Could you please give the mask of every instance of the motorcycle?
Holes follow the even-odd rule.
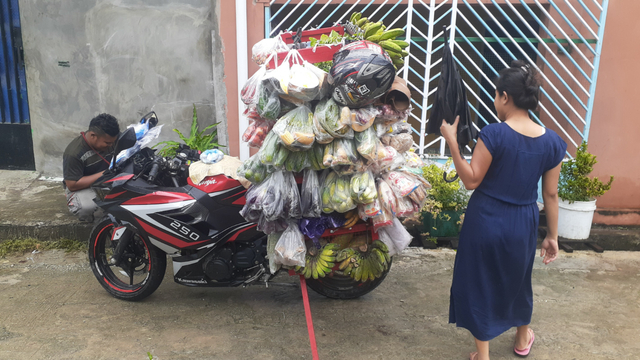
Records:
[[[107,214],[93,229],[90,236],[88,254],[92,271],[106,292],[119,299],[133,301],[141,300],[152,294],[162,282],[167,265],[167,254],[172,262],[175,282],[187,286],[232,287],[263,283],[267,286],[277,274],[270,274],[267,253],[267,235],[257,230],[257,224],[245,221],[240,212],[246,202],[246,190],[239,181],[223,175],[209,176],[196,185],[188,176],[189,161],[199,161],[199,152],[182,145],[174,157],[159,157],[152,148],[135,148],[137,137],[132,126],[120,134],[115,145],[110,168],[92,186],[98,196],[96,203]],[[335,271],[324,278],[307,280],[307,285],[316,292],[330,298],[341,299],[357,298],[375,289],[385,278],[392,264],[375,280],[361,282]],[[368,223],[360,223],[348,229],[329,229],[322,236],[328,238],[346,233],[370,233],[372,241],[376,235]],[[158,123],[157,115],[152,112],[143,117],[140,123],[152,128]],[[129,157],[116,163],[116,156],[126,149],[134,149]]]

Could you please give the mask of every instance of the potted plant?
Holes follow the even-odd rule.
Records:
[[[421,211],[422,230],[422,234],[426,241],[430,241],[434,242],[439,237],[453,237],[458,235],[460,227],[469,198],[469,193],[462,185],[460,181],[448,182],[444,181],[444,172],[452,166],[452,159],[448,159],[443,168],[433,163],[422,168],[424,178],[431,184],[432,188],[427,191],[427,199]],[[450,171],[447,176],[452,177],[455,175],[455,171]]]
[[[576,157],[562,164],[558,188],[559,201],[558,224],[558,235],[562,238],[583,240],[589,237],[594,212],[596,208],[596,198],[610,190],[614,177],[610,177],[609,181],[605,184],[596,177],[590,179],[588,175],[593,171],[593,165],[597,163],[595,155],[590,154],[587,150],[587,143],[584,142],[578,147]]]

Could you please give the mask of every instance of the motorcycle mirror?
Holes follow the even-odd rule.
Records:
[[[158,119],[156,113],[153,111],[152,111],[147,114],[141,119],[140,123],[143,123],[148,122],[149,126],[149,130],[150,129],[154,127],[158,124]]]

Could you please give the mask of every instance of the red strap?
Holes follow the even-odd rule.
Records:
[[[306,319],[311,348],[312,352],[313,360],[319,360],[315,336],[309,302],[306,283],[306,280],[303,275],[300,275],[300,281],[302,293]]]

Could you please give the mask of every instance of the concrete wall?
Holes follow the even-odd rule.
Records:
[[[640,36],[640,24],[637,20],[637,16],[640,12],[640,1],[611,0],[609,5],[594,106],[589,141],[589,151],[596,155],[599,163],[594,166],[593,175],[603,179],[608,179],[610,175],[616,176],[611,190],[596,201],[598,209],[594,218],[595,223],[623,225],[640,225],[640,158],[638,154],[638,137],[640,133],[640,122],[638,118],[638,102],[640,75],[637,67],[640,56],[640,48],[636,41]]]
[[[91,118],[99,113],[106,112],[118,117],[122,129],[149,111],[156,111],[161,124],[165,124],[161,140],[178,139],[172,129],[177,128],[187,135],[191,124],[192,104],[196,104],[201,125],[222,121],[218,128],[221,143],[226,144],[226,93],[219,27],[219,0],[101,0],[95,1],[71,0],[20,0],[20,8],[36,168],[46,176],[60,176],[62,172],[62,153],[70,140],[86,129]],[[68,60],[69,67],[58,66]]]

